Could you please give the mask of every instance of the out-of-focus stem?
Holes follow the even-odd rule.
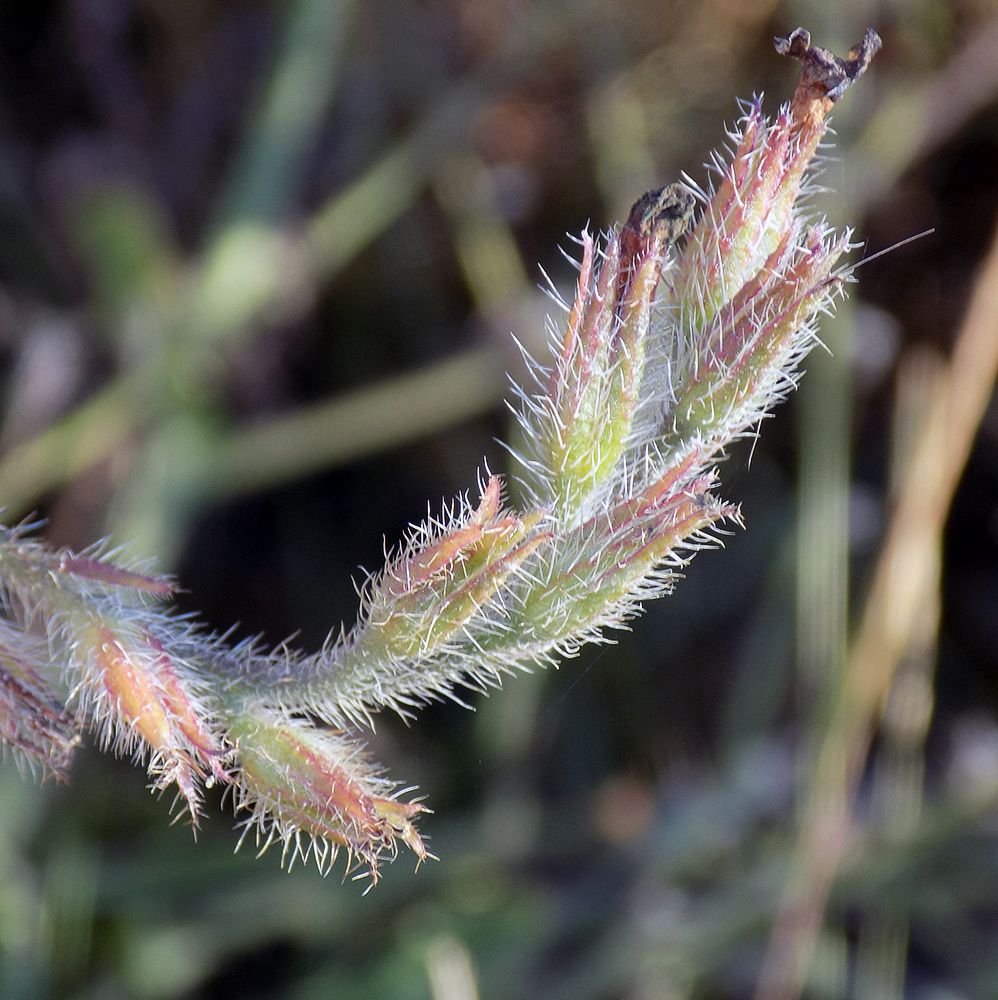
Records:
[[[810,393],[801,406],[798,536],[797,615],[797,665],[804,713],[821,717],[841,671],[847,645],[847,590],[849,447],[852,407],[849,362],[852,353],[853,313],[847,301],[823,327],[822,336],[832,355],[816,352],[817,358],[809,365]]]
[[[233,496],[278,484],[293,476],[335,467],[391,445],[400,445],[473,416],[500,403],[506,387],[502,359],[490,348],[473,348],[450,356],[431,366],[391,378],[218,437],[198,487],[203,496]]]
[[[288,11],[276,62],[243,145],[229,188],[220,201],[228,220],[252,218],[273,223],[288,216],[293,203],[294,185],[301,176],[301,161],[314,139],[338,81],[346,25],[354,5],[352,0],[296,0]]]
[[[413,128],[357,179],[330,197],[295,235],[259,223],[226,228],[209,248],[188,283],[180,283],[178,299],[167,309],[162,340],[170,340],[178,330],[184,334],[176,349],[120,376],[83,405],[0,458],[0,498],[8,518],[28,511],[42,495],[109,457],[130,438],[140,438],[179,407],[174,384],[183,384],[186,395],[213,396],[218,348],[270,325],[289,321],[309,307],[320,285],[331,280],[367,245],[379,236],[414,202],[441,161],[455,148],[466,144],[468,127],[484,103],[519,82],[538,53],[557,43],[560,29],[528,19],[503,53],[443,95]]]
[[[998,241],[996,237],[978,280],[946,374],[941,379],[902,486],[849,656],[841,689],[814,765],[802,821],[772,935],[755,994],[756,1000],[793,1000],[800,996],[829,894],[849,832],[856,790],[874,730],[900,661],[916,633],[926,594],[936,589],[939,574],[941,537],[951,500],[991,394],[998,369]]]
[[[882,725],[882,746],[874,765],[870,812],[876,833],[891,843],[909,839],[917,827],[921,815],[925,741],[933,709],[933,677],[941,609],[941,596],[937,585],[924,593],[923,606],[918,614],[919,625],[898,668],[885,707]],[[875,911],[865,913],[859,932],[856,963],[856,994],[873,1000],[903,1000],[908,944],[908,923],[903,917]],[[945,363],[933,353],[912,350],[903,360],[898,374],[893,429],[893,477],[897,491],[926,416],[927,405],[937,396],[939,379],[945,375]]]
[[[498,210],[495,180],[487,164],[480,157],[460,152],[442,163],[435,186],[436,195],[448,217],[455,251],[476,308],[496,330],[506,333],[505,326],[517,309],[530,300],[533,286],[511,226]]]

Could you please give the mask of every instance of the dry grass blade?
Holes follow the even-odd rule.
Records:
[[[916,631],[924,596],[937,588],[941,554],[941,536],[952,498],[992,392],[998,368],[998,241],[996,237],[979,276],[946,373],[939,380],[937,392],[902,486],[849,656],[837,702],[816,758],[803,817],[770,944],[755,994],[756,1000],[793,1000],[800,995],[826,903],[848,836],[855,794],[875,728],[897,668]]]

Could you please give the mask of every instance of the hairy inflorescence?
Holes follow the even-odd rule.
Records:
[[[715,545],[720,524],[741,521],[738,508],[716,496],[716,464],[732,441],[756,431],[761,420],[797,381],[800,361],[817,341],[817,317],[832,308],[851,272],[839,262],[851,239],[809,216],[806,203],[812,168],[832,105],[866,66],[880,42],[871,31],[845,61],[812,47],[801,28],[776,45],[803,64],[794,99],[769,121],[758,99],[745,105],[726,156],[716,156],[704,187],[687,179],[641,197],[622,226],[598,236],[582,232],[576,292],[570,302],[553,294],[562,316],[549,324],[550,360],[527,358],[531,383],[515,392],[523,449],[514,453],[526,502],[519,512],[507,506],[498,476],[481,480],[477,502],[465,496],[417,527],[362,588],[359,621],[310,655],[284,645],[268,651],[251,642],[235,645],[163,607],[175,584],[100,548],[77,554],[47,549],[24,526],[0,532],[0,737],[22,767],[63,780],[81,733],[91,731],[101,746],[144,762],[156,790],[173,790],[195,827],[201,815],[203,788],[218,783],[230,791],[244,831],[261,850],[277,840],[290,861],[311,856],[325,873],[341,850],[374,881],[380,860],[404,844],[422,861],[429,855],[414,823],[425,806],[380,772],[357,734],[384,708],[408,715],[430,700],[494,686],[509,672],[557,662],[622,626],[651,598],[670,592],[680,568],[700,549]]]

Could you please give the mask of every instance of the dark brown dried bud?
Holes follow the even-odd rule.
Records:
[[[695,197],[682,183],[674,183],[660,189],[647,192],[633,206],[621,232],[621,255],[623,265],[651,251],[661,253],[681,238],[690,226],[695,208]]]

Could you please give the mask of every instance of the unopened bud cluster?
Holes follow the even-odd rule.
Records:
[[[341,848],[372,877],[401,840],[422,861],[428,854],[414,823],[423,806],[402,796],[367,757],[355,731],[385,707],[407,715],[428,700],[498,683],[504,674],[573,654],[638,612],[643,601],[670,590],[677,572],[722,521],[738,521],[738,509],[715,497],[715,465],[727,444],[752,429],[794,383],[799,362],[814,343],[816,316],[829,309],[849,275],[837,265],[850,240],[804,220],[801,203],[829,110],[880,46],[874,32],[844,61],[811,46],[801,29],[776,44],[804,66],[794,99],[771,123],[756,100],[745,108],[729,163],[717,160],[711,189],[676,183],[640,198],[623,226],[598,239],[583,232],[577,289],[561,328],[552,331],[550,365],[530,361],[534,387],[520,392],[526,511],[507,510],[496,476],[483,483],[477,504],[461,497],[450,510],[418,527],[381,573],[366,582],[358,624],[314,654],[234,646],[161,608],[173,584],[117,564],[114,554],[52,552],[19,528],[0,534],[0,738],[23,766],[63,779],[82,732],[147,764],[155,789],[173,788],[195,825],[200,820],[202,788],[217,782],[230,788],[245,829],[262,849],[276,839],[291,859],[312,855],[326,872]]]

